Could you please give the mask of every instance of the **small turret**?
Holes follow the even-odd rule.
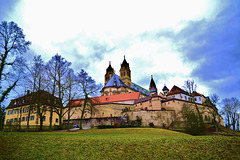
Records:
[[[167,95],[169,91],[169,90],[166,86],[166,84],[164,84],[164,86],[162,90],[164,95],[167,96]]]

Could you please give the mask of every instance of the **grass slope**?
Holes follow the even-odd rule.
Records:
[[[0,132],[0,159],[240,159],[240,137],[228,136],[191,136],[187,134],[156,128],[122,128],[120,129],[105,129],[101,130],[99,129],[83,130],[75,132],[52,132],[30,133],[6,132]]]

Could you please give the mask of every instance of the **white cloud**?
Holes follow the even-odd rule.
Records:
[[[110,0],[92,1],[70,0],[72,1],[60,0],[44,0],[38,1],[24,0],[19,11],[24,29],[28,39],[32,41],[36,54],[45,54],[47,58],[58,52],[69,61],[78,65],[72,65],[77,69],[81,68],[79,57],[84,58],[89,65],[87,70],[92,77],[98,82],[103,82],[106,69],[110,60],[117,74],[119,74],[120,64],[123,59],[123,55],[126,55],[127,60],[130,64],[132,71],[132,77],[135,82],[140,80],[143,75],[172,74],[173,76],[165,83],[172,84],[179,84],[184,82],[196,65],[183,62],[183,57],[176,49],[175,44],[170,40],[166,38],[162,38],[158,39],[150,37],[145,39],[139,37],[140,34],[154,31],[169,28],[173,31],[177,32],[186,26],[187,21],[206,18],[207,19],[212,17],[216,6],[215,1],[199,0],[198,1],[186,0],[177,1],[173,0],[160,0],[144,1],[130,0],[114,1]],[[102,59],[95,59],[95,52],[93,44],[98,44],[109,49],[116,48],[107,53],[100,55]],[[82,55],[77,57],[76,55]]]

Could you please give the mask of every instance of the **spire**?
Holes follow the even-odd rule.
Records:
[[[153,79],[153,76],[151,74],[151,79],[149,89],[149,91],[153,91],[153,88],[156,92],[157,94],[157,88],[155,83]]]
[[[114,72],[114,70],[111,65],[111,61],[109,61],[109,65],[107,69],[106,68],[106,73],[113,72]]]
[[[123,68],[123,67],[127,69],[129,69],[129,62],[128,64],[125,58],[125,54],[124,56],[124,59],[121,65],[121,68]]]

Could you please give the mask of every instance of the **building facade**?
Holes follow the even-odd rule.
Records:
[[[53,108],[57,108],[61,109],[60,104],[58,99],[47,92],[45,91],[39,91],[31,93],[28,90],[27,94],[21,97],[12,100],[6,109],[6,113],[4,125],[17,125],[26,126],[27,124],[28,119],[29,121],[29,125],[32,126],[39,126],[40,124],[40,114],[41,114],[43,121],[43,126],[49,126],[50,124],[50,106],[53,106],[51,102],[55,103]],[[59,115],[54,112],[53,111],[52,120],[52,125],[59,125]]]

